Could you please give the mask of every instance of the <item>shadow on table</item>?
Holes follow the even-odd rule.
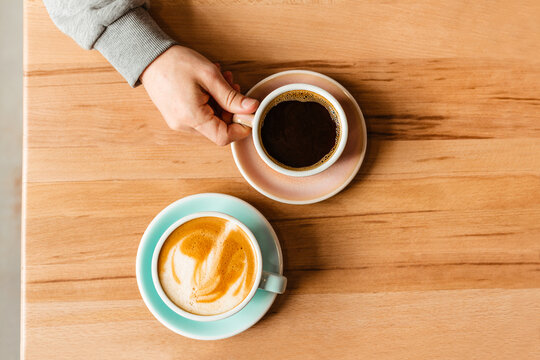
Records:
[[[317,235],[318,226],[310,222],[309,219],[294,219],[289,220],[274,221],[272,224],[280,241],[282,249],[284,262],[284,274],[288,280],[287,289],[285,293],[277,296],[276,300],[266,315],[263,319],[268,319],[277,314],[287,312],[287,306],[290,305],[293,296],[299,294],[306,294],[310,291],[317,291],[316,287],[306,290],[307,277],[311,276],[319,270],[325,268],[321,260],[323,255],[319,251],[323,244],[324,239]]]
[[[281,242],[285,261],[285,274],[288,278],[288,286],[287,291],[284,295],[278,296],[274,304],[264,319],[268,319],[281,312],[286,312],[295,294],[325,293],[324,284],[319,285],[317,278],[321,270],[332,268],[334,264],[326,264],[323,249],[326,235],[321,235],[320,227],[324,223],[323,219],[300,218],[283,220],[272,223]],[[306,206],[306,211],[315,206],[331,208],[335,208],[343,201],[342,197],[352,196],[347,191],[352,186],[362,186],[361,182],[370,175],[378,158],[384,151],[388,151],[391,144],[386,140],[395,138],[397,135],[393,133],[391,121],[393,112],[391,99],[379,89],[348,80],[351,74],[333,73],[328,70],[316,68],[312,70],[327,74],[343,84],[353,95],[359,104],[365,118],[368,132],[368,141],[365,159],[358,173],[352,183],[334,198],[325,201],[321,203]]]
[[[349,74],[344,74],[338,73],[331,76],[339,82],[349,90],[358,103],[365,119],[367,130],[367,148],[364,160],[361,167],[352,184],[360,182],[371,174],[378,157],[384,152],[389,150],[391,143],[384,140],[390,140],[398,137],[393,128],[392,119],[395,111],[392,100],[389,94],[376,86],[348,79],[355,79]],[[347,190],[350,185],[339,194],[342,196],[347,196]]]

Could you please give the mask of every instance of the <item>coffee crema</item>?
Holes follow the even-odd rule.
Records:
[[[255,252],[248,236],[242,229],[232,222],[222,218],[209,216],[194,219],[183,224],[173,231],[165,241],[160,252],[158,260],[158,274],[161,285],[168,298],[183,310],[198,315],[217,315],[233,309],[247,297],[254,285],[257,271],[257,261]]]
[[[281,94],[271,101],[263,112],[260,130],[260,140],[267,155],[279,165],[292,170],[305,170],[319,166],[329,159],[335,151],[339,142],[340,130],[337,112],[330,102],[316,93],[306,90],[293,90]]]

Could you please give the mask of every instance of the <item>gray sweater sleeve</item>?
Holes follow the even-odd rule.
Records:
[[[147,1],[143,0],[44,0],[45,5],[53,21],[59,29],[71,37],[82,47],[86,49],[97,49],[119,72],[128,82],[131,86],[135,86],[138,82],[139,77],[144,70],[154,59],[171,46],[176,43],[163,32],[150,16],[146,9]]]

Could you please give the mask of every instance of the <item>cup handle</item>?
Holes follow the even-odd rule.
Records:
[[[237,123],[251,128],[253,127],[254,114],[234,114],[232,120],[233,123]]]
[[[287,283],[287,278],[279,274],[263,271],[261,276],[261,280],[259,285],[259,289],[263,289],[263,290],[275,293],[281,294],[285,291]]]

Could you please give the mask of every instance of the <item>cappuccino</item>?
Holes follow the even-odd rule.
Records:
[[[234,223],[223,218],[209,216],[193,219],[183,224],[173,231],[164,242],[158,257],[158,274],[160,283],[167,297],[181,309],[196,315],[217,315],[233,309],[247,297],[254,285],[257,274],[257,258],[249,237],[243,230]]]

